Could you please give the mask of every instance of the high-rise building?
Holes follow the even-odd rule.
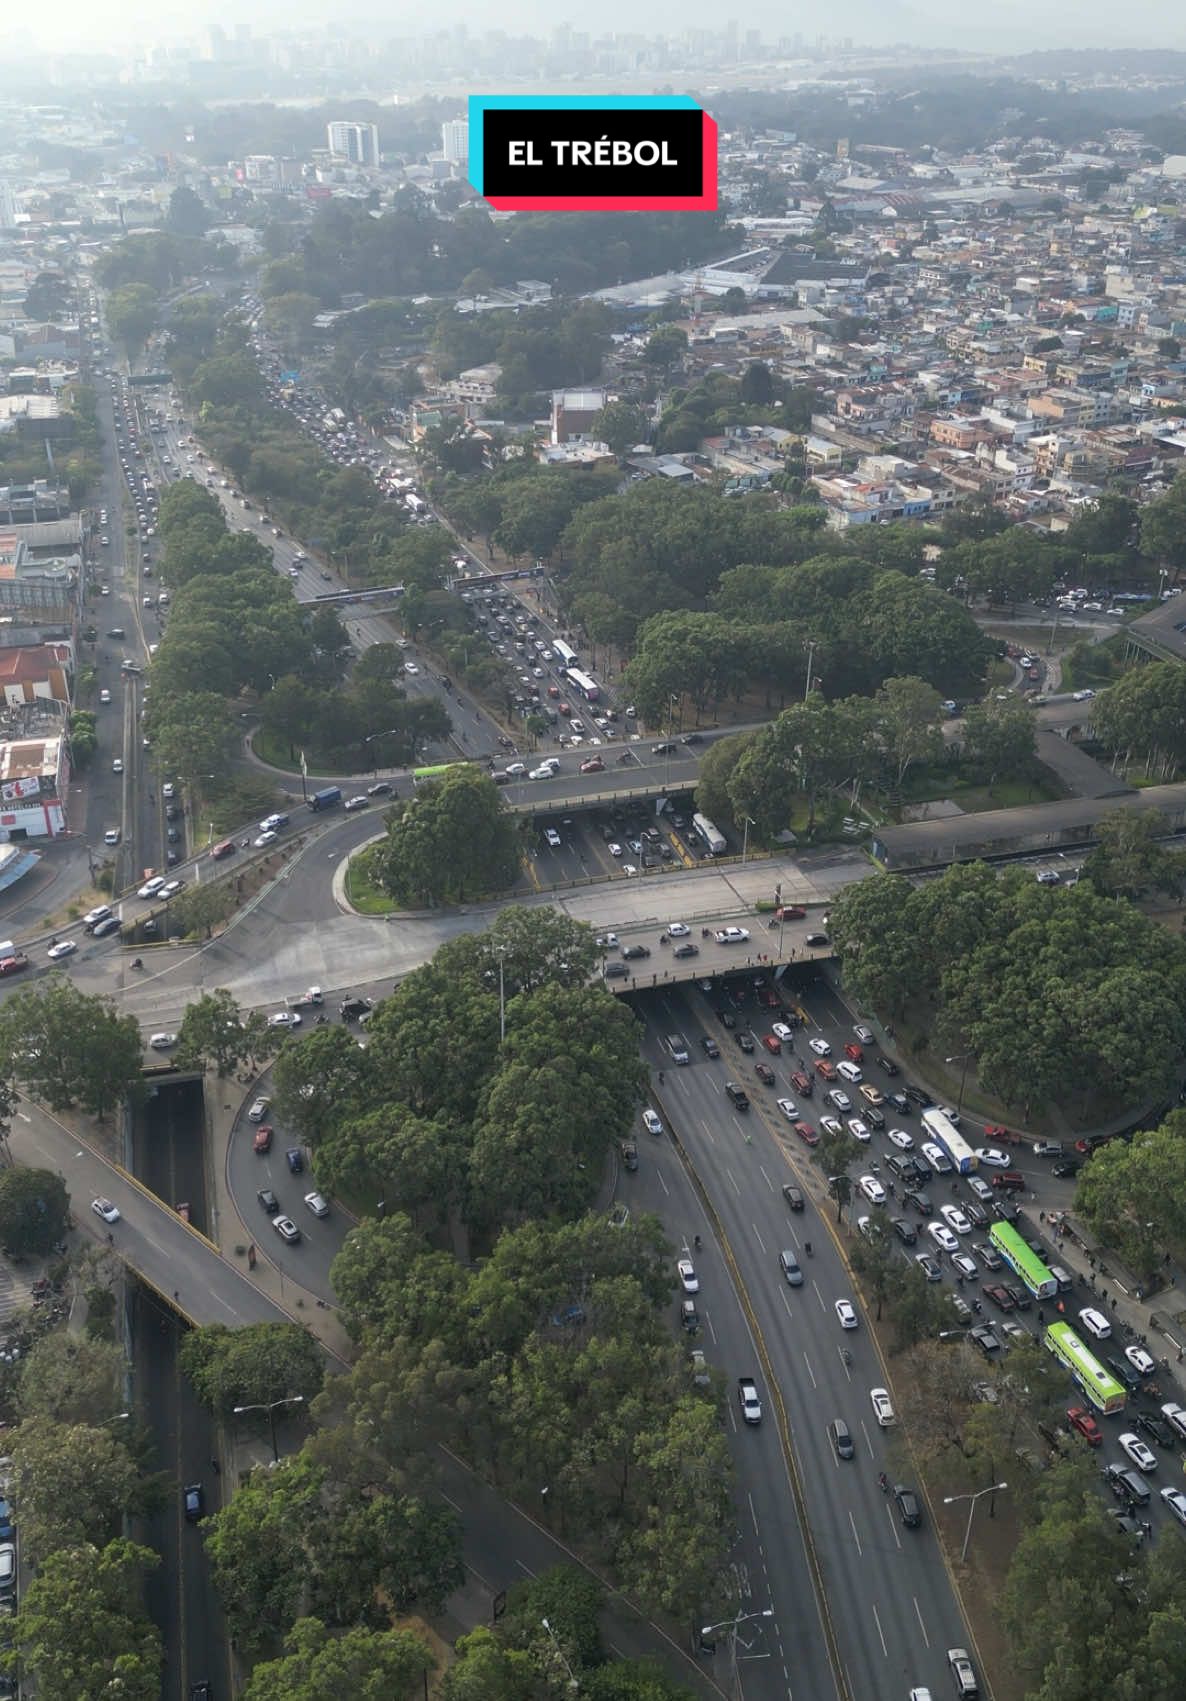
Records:
[[[0,229],[13,229],[16,224],[16,203],[11,184],[4,180],[0,180]]]
[[[446,160],[453,164],[465,165],[468,159],[469,126],[467,120],[456,119],[443,122],[441,126],[441,139],[442,151]]]
[[[376,168],[380,163],[379,131],[376,124],[345,121],[333,121],[327,124],[328,147],[332,155],[354,164]]]

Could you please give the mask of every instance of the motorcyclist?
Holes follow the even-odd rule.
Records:
[[[813,1252],[812,1245],[810,1241],[804,1241],[804,1249],[806,1256],[811,1257]]]

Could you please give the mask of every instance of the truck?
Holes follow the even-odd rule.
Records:
[[[311,986],[299,995],[293,995],[285,997],[285,1004],[288,1009],[295,1009],[313,1007],[320,1007],[323,1003],[323,992],[319,986]]]
[[[337,786],[330,786],[315,792],[309,800],[309,806],[312,810],[317,811],[328,809],[340,804],[342,797],[341,788]]]
[[[755,1381],[752,1377],[740,1377],[738,1381],[738,1396],[745,1424],[758,1426],[762,1420],[762,1409]]]

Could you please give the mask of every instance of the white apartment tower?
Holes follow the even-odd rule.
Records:
[[[352,164],[369,167],[377,167],[380,163],[379,131],[376,124],[345,121],[333,121],[327,124],[328,147],[331,154]]]
[[[443,156],[450,164],[465,165],[468,159],[469,126],[467,121],[462,119],[444,121],[441,126],[441,143]]]

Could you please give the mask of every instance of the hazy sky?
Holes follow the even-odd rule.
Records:
[[[415,0],[373,6],[364,0],[346,14],[353,19],[375,15],[375,33],[418,33],[464,21],[476,32],[495,27],[546,35],[562,20],[578,28],[676,31],[688,26],[715,27],[734,16],[743,27],[760,27],[770,36],[800,31],[810,39],[823,28],[832,37],[848,35],[873,44],[905,40],[938,47],[974,47],[1010,51],[1056,46],[1186,47],[1186,4],[1179,0],[1060,0],[1037,6],[1030,0],[993,0],[989,6],[961,6],[957,0],[837,0],[822,13],[818,6],[773,0],[644,0],[601,0],[592,19],[588,7],[566,0],[504,0],[496,12],[467,0],[437,0],[429,13]],[[230,29],[245,20],[261,32],[341,19],[344,14],[321,0],[137,0],[58,0],[50,7],[23,6],[20,26],[0,27],[0,37],[18,38],[55,51],[193,38],[207,22],[216,21]]]

